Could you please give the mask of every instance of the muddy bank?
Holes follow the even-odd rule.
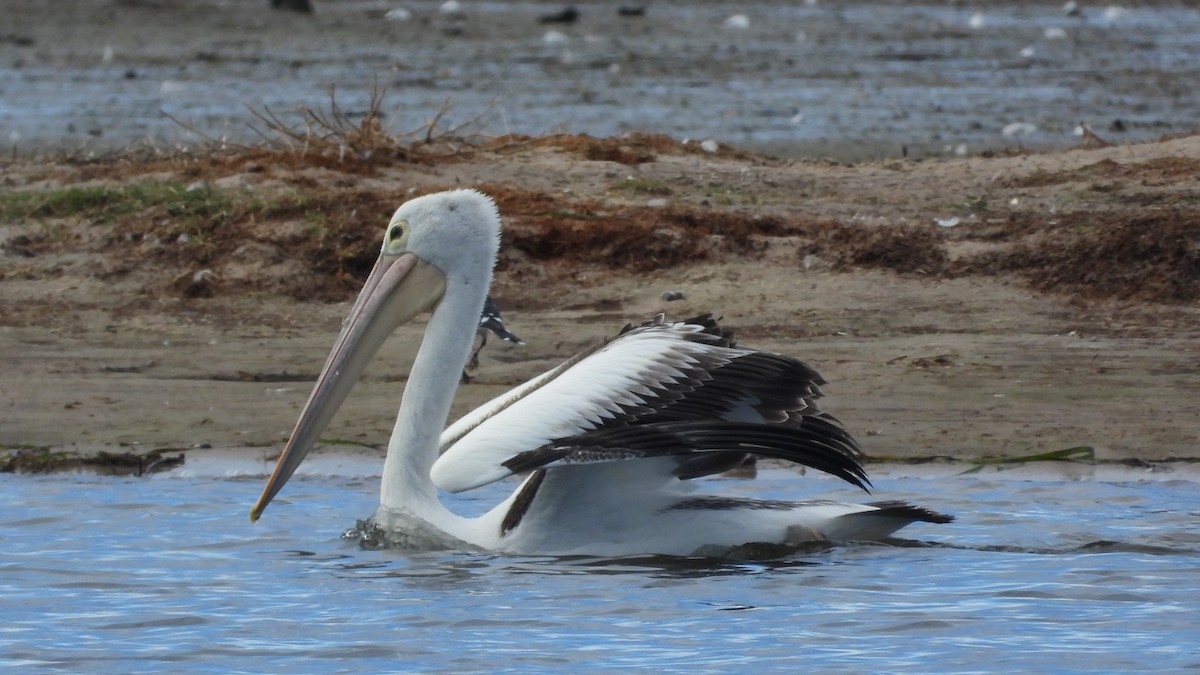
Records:
[[[494,294],[526,346],[489,345],[475,380],[460,391],[459,412],[533,376],[628,322],[662,311],[674,316],[713,312],[738,329],[743,343],[799,356],[826,375],[827,408],[844,421],[874,458],[1023,456],[1089,445],[1099,460],[1194,458],[1200,445],[1200,210],[1200,136],[1159,143],[993,158],[840,164],[824,161],[778,161],[727,151],[711,153],[658,136],[604,141],[574,137],[514,139],[425,162],[372,159],[347,161],[276,151],[118,156],[95,162],[6,162],[0,230],[0,444],[10,448],[39,446],[83,450],[170,449],[162,455],[237,447],[268,455],[286,437],[395,206],[410,195],[461,185],[476,185],[497,197],[507,228]],[[326,434],[331,442],[383,447],[421,326],[399,332]]]

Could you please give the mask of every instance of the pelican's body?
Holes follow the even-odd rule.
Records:
[[[417,548],[471,548],[510,553],[566,555],[719,555],[746,545],[796,545],[811,541],[879,539],[913,521],[948,522],[949,517],[902,503],[853,504],[823,500],[800,502],[743,499],[701,494],[690,480],[738,465],[747,453],[791,460],[836,475],[861,488],[867,486],[855,441],[836,421],[816,408],[821,376],[794,358],[738,347],[709,316],[671,323],[660,317],[636,326],[470,413],[443,432],[459,377],[470,356],[498,246],[500,219],[490,198],[469,189],[417,198],[400,207],[389,224],[381,256],[360,294],[251,518],[257,518],[311,448],[379,346],[398,324],[432,308],[425,336],[411,370],[384,464],[380,506],[373,520],[393,544]],[[463,518],[451,512],[438,500],[437,487],[457,493],[525,472],[527,476],[511,496],[479,518]]]

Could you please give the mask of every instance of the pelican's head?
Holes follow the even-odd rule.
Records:
[[[488,272],[485,282],[489,284],[499,245],[500,219],[496,206],[489,196],[472,189],[459,189],[422,196],[405,203],[396,210],[386,229],[381,252],[381,261],[388,256],[397,256],[408,253],[441,270],[451,284],[476,283],[482,268]]]
[[[478,295],[480,309],[489,285],[499,243],[500,219],[493,201],[482,193],[467,188],[423,196],[403,204],[392,217],[386,229],[380,256],[359,294],[259,500],[250,513],[254,522],[302,462],[347,396],[377,350],[396,327],[437,306],[451,287]]]

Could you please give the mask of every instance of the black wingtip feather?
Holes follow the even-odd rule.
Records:
[[[502,464],[515,473],[546,466],[555,462],[582,463],[668,456],[692,456],[731,452],[777,458],[796,463],[836,476],[868,492],[871,483],[859,458],[858,445],[846,431],[832,424],[773,425],[715,420],[688,420],[642,424],[590,431],[552,442],[534,450],[517,454]]]
[[[941,513],[902,501],[888,501],[874,502],[867,504],[880,509],[880,515],[893,516],[907,520],[940,524],[945,524],[955,521],[955,516]]]

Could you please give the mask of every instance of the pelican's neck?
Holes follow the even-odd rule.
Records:
[[[489,280],[484,278],[479,284],[455,284],[448,280],[445,295],[432,314],[408,378],[387,452],[381,484],[381,504],[384,508],[405,510],[429,519],[448,513],[438,502],[436,489],[430,478],[430,470],[437,457],[441,432],[445,427],[459,381],[472,349]]]

